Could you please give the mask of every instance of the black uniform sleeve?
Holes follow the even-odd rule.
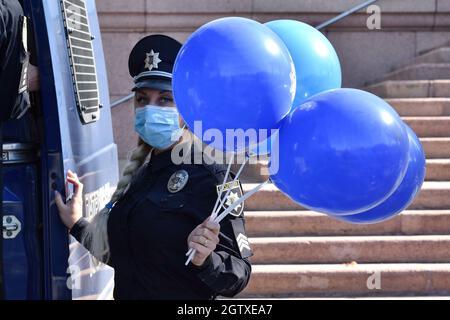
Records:
[[[193,269],[197,270],[198,277],[213,291],[218,295],[229,297],[233,297],[244,289],[247,285],[249,281],[251,273],[251,264],[248,258],[253,255],[249,245],[245,230],[245,223],[244,214],[242,211],[239,217],[229,214],[220,222],[220,232],[219,237],[220,241],[216,248],[201,267],[190,264]],[[216,186],[223,181],[223,174],[216,173],[214,178],[208,181],[202,183],[204,187],[214,191],[203,190],[203,193],[208,195],[210,200],[209,205],[204,209],[210,211],[217,198]]]
[[[3,1],[0,5],[0,81],[0,99],[1,103],[0,112],[0,121],[6,121],[10,119],[18,119],[23,116],[30,106],[29,95],[27,89],[26,72],[26,68],[28,64],[28,55],[24,47],[22,33],[24,29],[24,23],[25,19],[22,8],[19,1]]]
[[[251,264],[247,256],[242,255],[237,244],[235,233],[237,229],[243,228],[243,218],[235,218],[234,220],[226,219],[221,223],[220,242],[216,249],[199,269],[198,277],[217,294],[227,297],[232,297],[239,293],[247,286],[251,273]]]
[[[79,219],[70,230],[70,233],[77,241],[81,243],[82,242],[81,240],[84,232],[86,228],[89,224],[88,220],[83,217]]]
[[[85,248],[90,252],[90,244],[88,243],[83,244],[82,241],[83,235],[90,223],[86,218],[83,217],[78,220],[70,230],[70,234],[79,242],[82,243]],[[109,265],[113,265],[112,264],[111,258],[107,261],[106,257],[96,257],[98,260]]]
[[[79,242],[83,244],[88,251],[91,251],[89,242],[84,244],[82,243],[83,235],[90,223],[86,218],[82,217],[77,221],[71,229],[70,234]],[[129,188],[127,189],[125,193],[128,194],[134,190],[142,181],[145,177],[145,167],[149,164],[147,163],[140,168],[134,176]],[[111,266],[113,265],[111,255],[108,260],[104,257],[95,257],[104,263],[106,263]]]

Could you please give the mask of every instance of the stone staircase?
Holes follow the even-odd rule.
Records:
[[[419,136],[424,147],[427,158],[427,169],[426,180],[420,193],[411,206],[401,214],[385,222],[371,225],[355,225],[338,221],[320,213],[309,211],[294,203],[271,184],[245,202],[247,230],[254,253],[252,259],[253,271],[249,286],[238,296],[243,298],[262,297],[296,298],[303,297],[349,297],[450,296],[450,46],[436,49],[420,56],[410,63],[388,74],[378,83],[369,86],[364,89],[386,99]],[[243,177],[245,189],[249,190],[262,179],[258,172],[262,164],[250,166]]]

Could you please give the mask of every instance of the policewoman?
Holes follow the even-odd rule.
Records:
[[[64,203],[59,192],[54,195],[62,220],[72,235],[88,249],[98,260],[115,268],[114,299],[214,299],[218,295],[232,297],[245,289],[250,277],[251,265],[248,259],[253,253],[247,243],[244,223],[243,204],[235,208],[220,224],[208,221],[226,171],[225,165],[209,165],[192,161],[173,162],[174,149],[181,145],[191,147],[188,153],[181,147],[183,159],[188,160],[198,151],[193,142],[193,136],[183,124],[173,100],[171,83],[173,64],[182,44],[172,38],[162,35],[154,35],[143,38],[134,46],[129,58],[129,72],[134,79],[135,129],[139,136],[138,146],[133,150],[110,202],[89,221],[82,217],[82,184],[75,173],[68,171],[66,181],[74,186],[74,194],[70,201]],[[231,198],[227,199],[225,207],[238,195],[243,195],[239,184],[230,191]],[[191,263],[185,267],[186,253],[189,248],[197,249]]]

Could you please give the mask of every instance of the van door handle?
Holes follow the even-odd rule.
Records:
[[[3,239],[12,239],[16,237],[21,230],[21,224],[20,222],[15,216],[11,215],[5,215],[7,216],[3,216],[3,225],[2,227]]]

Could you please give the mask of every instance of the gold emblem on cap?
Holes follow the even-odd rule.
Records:
[[[143,68],[147,68],[150,72],[153,68],[157,69],[158,68],[158,64],[163,61],[160,59],[159,58],[159,52],[155,52],[152,49],[150,53],[146,53],[146,58],[144,61],[145,63],[145,67]]]

